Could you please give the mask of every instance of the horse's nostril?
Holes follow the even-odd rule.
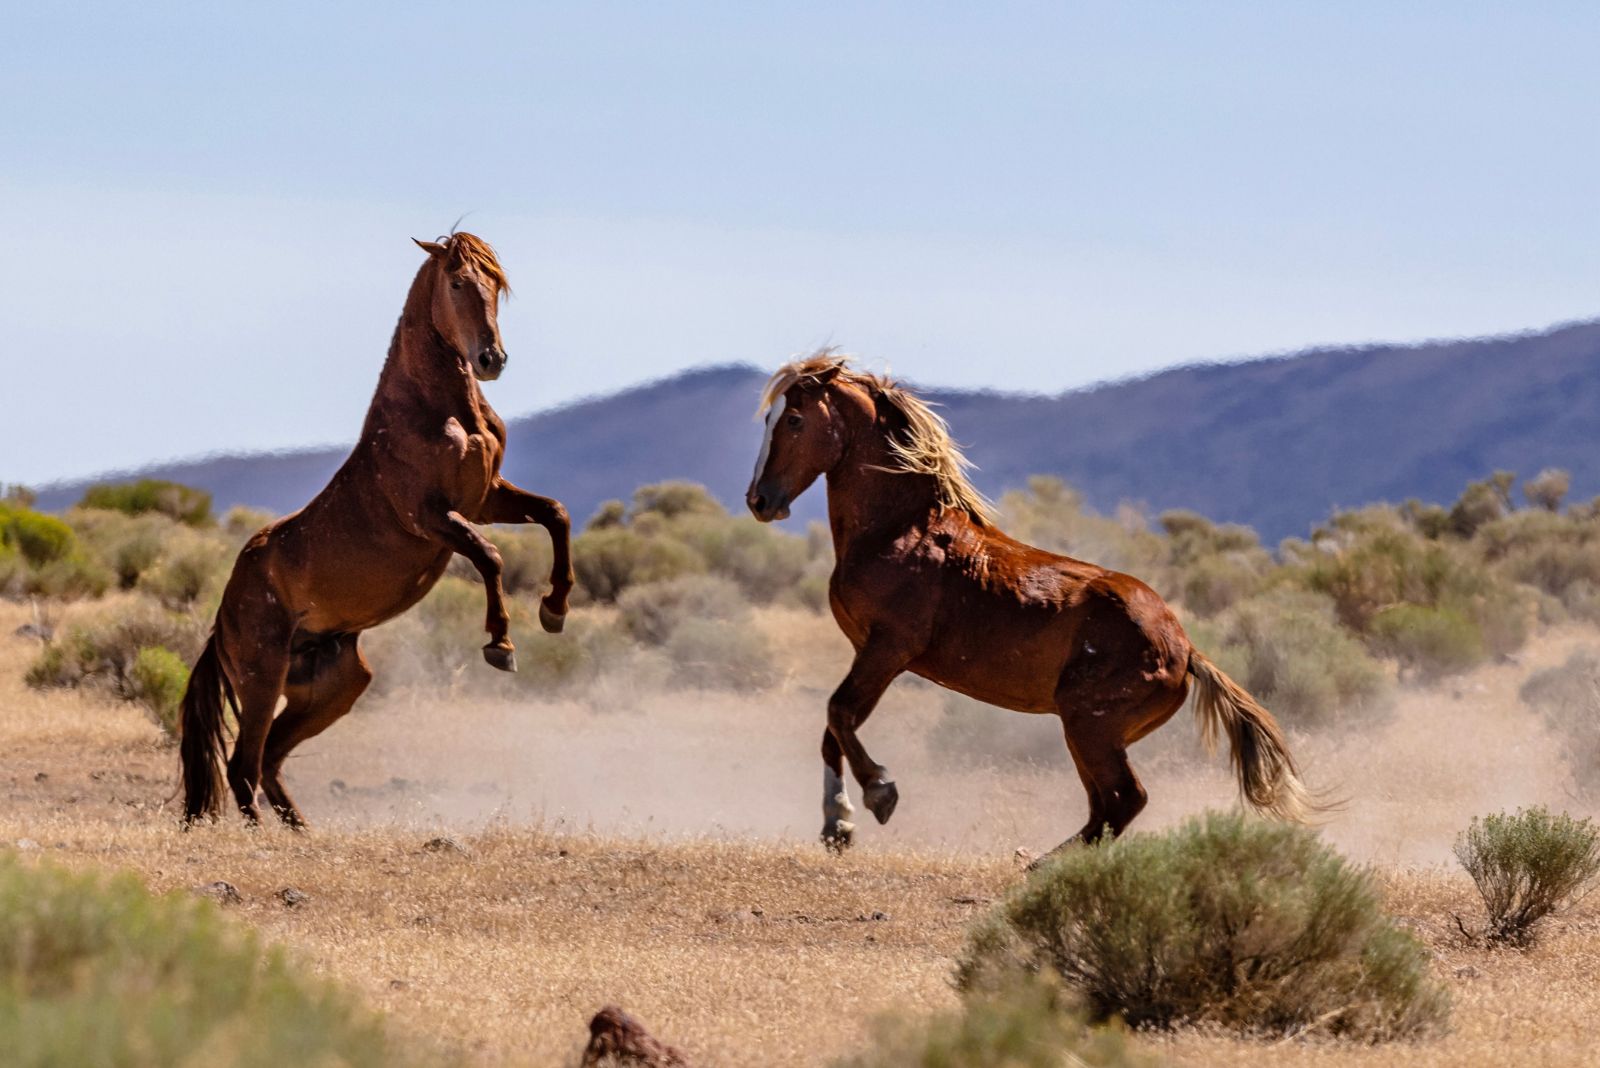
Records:
[[[766,509],[766,501],[763,495],[757,495],[751,500],[755,511],[763,513]]]

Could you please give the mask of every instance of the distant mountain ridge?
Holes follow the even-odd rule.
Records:
[[[1571,471],[1574,500],[1600,494],[1600,320],[1523,334],[1470,340],[1320,349],[1238,363],[1190,365],[1054,396],[927,389],[980,469],[975,480],[990,495],[1023,485],[1030,474],[1057,474],[1105,511],[1128,499],[1156,511],[1179,507],[1254,527],[1268,544],[1306,531],[1335,507],[1412,497],[1448,503],[1467,482],[1500,468],[1526,477],[1550,465]],[[675,477],[703,483],[731,508],[740,508],[760,439],[752,415],[766,370],[718,365],[508,421],[507,476],[522,486],[563,499],[580,522],[608,498],[627,498],[637,485]],[[172,479],[211,490],[220,508],[242,503],[284,512],[301,506],[326,482],[348,451],[342,447],[288,453],[223,456],[154,465],[134,474]],[[62,509],[77,500],[92,478],[42,488],[41,506]],[[814,488],[794,509],[797,522],[824,514],[823,494]]]

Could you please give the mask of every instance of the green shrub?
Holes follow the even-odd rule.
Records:
[[[771,526],[761,524],[749,517],[688,515],[673,522],[668,529],[670,536],[693,549],[706,562],[708,570],[733,581],[747,598],[757,603],[769,603],[793,589],[807,571],[810,555],[806,539]]]
[[[1137,1027],[1208,1023],[1245,1032],[1296,1033],[1311,1029],[1373,1041],[1416,1035],[1442,1026],[1448,1011],[1447,995],[1431,980],[1427,949],[1385,916],[1369,873],[1351,866],[1304,828],[1211,813],[1164,835],[1135,835],[1066,852],[1046,864],[973,931],[959,964],[957,982],[965,990],[1001,987],[1020,972],[1054,972],[1100,1016],[1116,1016]]]
[[[39,567],[65,559],[73,554],[77,547],[75,535],[70,526],[57,517],[0,502],[0,542],[15,549],[28,564]]]
[[[1396,659],[1402,667],[1421,679],[1430,681],[1465,671],[1483,662],[1487,654],[1483,634],[1474,622],[1456,610],[1412,604],[1400,604],[1383,609],[1373,618],[1369,643],[1378,654]]]
[[[191,526],[207,525],[211,520],[212,495],[208,492],[166,480],[143,479],[136,482],[95,485],[89,488],[79,503],[80,508],[111,510],[133,515],[157,512]]]
[[[650,535],[628,527],[609,527],[584,532],[573,539],[573,563],[579,587],[594,601],[612,602],[630,585],[661,581],[682,575],[705,572],[706,561],[690,547],[670,538]]]
[[[380,1019],[359,1007],[355,999],[276,949],[263,950],[252,933],[225,922],[211,902],[150,894],[130,875],[109,879],[24,864],[13,855],[0,854],[0,1048],[12,1068],[43,1068],[56,1065],[135,1066],[191,1063],[198,1057],[213,1065],[334,1064],[352,1067],[440,1063],[447,1055],[389,1040]]]
[[[138,650],[129,671],[129,696],[145,706],[158,726],[171,738],[176,739],[179,734],[179,717],[180,705],[189,677],[189,669],[185,661],[170,650],[160,646],[147,646]]]
[[[1453,852],[1474,882],[1484,902],[1487,918],[1484,935],[1492,943],[1526,946],[1535,940],[1540,923],[1551,915],[1574,904],[1593,889],[1600,879],[1600,834],[1588,819],[1576,820],[1565,814],[1554,815],[1542,806],[1510,815],[1500,813],[1475,819],[1456,841]]]
[[[1306,585],[1333,598],[1340,621],[1353,630],[1365,633],[1374,617],[1386,607],[1402,603],[1433,605],[1459,587],[1475,584],[1466,572],[1477,564],[1467,561],[1459,547],[1427,541],[1403,524],[1395,514],[1377,508],[1335,517],[1336,529],[1319,537],[1316,544],[1326,548],[1312,562],[1303,578]]]
[[[26,564],[18,551],[6,544],[0,541],[0,597],[18,596],[22,593],[24,580],[27,572]]]
[[[1197,621],[1189,626],[1191,638],[1249,691],[1287,723],[1308,726],[1328,724],[1376,709],[1387,686],[1384,672],[1359,641],[1338,625],[1330,600],[1314,593],[1284,588],[1238,603],[1214,621]]]
[[[1561,737],[1577,786],[1586,794],[1600,793],[1600,654],[1591,649],[1575,650],[1562,665],[1535,672],[1525,681],[1518,694],[1522,700],[1542,713],[1546,723]]]
[[[1132,1068],[1157,1063],[1133,1049],[1124,1030],[1116,1026],[1090,1027],[1079,1008],[1067,1003],[1053,984],[1037,980],[1017,983],[1007,991],[969,997],[960,1010],[921,1019],[889,1017],[876,1022],[870,1050],[836,1062],[836,1068]]]
[[[694,515],[726,517],[727,513],[719,501],[702,485],[685,481],[665,481],[640,487],[634,491],[630,517],[635,520],[644,514],[655,514],[665,519]]]

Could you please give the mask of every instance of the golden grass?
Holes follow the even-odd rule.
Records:
[[[616,1001],[705,1064],[820,1065],[858,1045],[874,1013],[951,1006],[950,964],[974,915],[1018,878],[1012,849],[1048,847],[1083,819],[1081,792],[1053,749],[1060,741],[1052,722],[995,714],[995,729],[1030,732],[1047,767],[965,767],[923,744],[938,695],[898,685],[865,732],[869,746],[899,772],[904,801],[891,826],[864,825],[856,853],[833,859],[811,841],[819,822],[821,705],[841,657],[836,636],[800,615],[764,614],[762,623],[814,641],[826,670],[789,665],[774,693],[667,695],[612,686],[583,700],[517,705],[438,695],[393,694],[339,723],[290,767],[290,785],[319,829],[304,835],[228,822],[184,835],[175,824],[176,756],[136,708],[89,693],[33,693],[19,679],[37,644],[12,634],[26,612],[0,605],[0,841],[70,866],[132,869],[157,888],[181,891],[222,879],[240,889],[239,918],[292,947],[311,968],[350,983],[405,1030],[445,1037],[487,1064],[571,1064],[595,1008]],[[1370,1048],[1310,1041],[1273,1044],[1188,1032],[1139,1039],[1177,1064],[1589,1065],[1600,1006],[1600,915],[1590,906],[1554,924],[1546,941],[1528,953],[1465,949],[1452,936],[1451,912],[1474,913],[1477,903],[1463,875],[1439,864],[1467,814],[1544,800],[1572,808],[1558,747],[1512,697],[1530,668],[1561,659],[1577,634],[1545,641],[1528,666],[1487,668],[1448,691],[1406,694],[1391,722],[1341,737],[1296,738],[1313,782],[1332,780],[1352,801],[1325,831],[1341,849],[1378,863],[1390,907],[1435,948],[1438,972],[1457,998],[1451,1035],[1415,1046]],[[1192,727],[1186,723],[1141,758],[1154,801],[1142,825],[1152,830],[1232,796],[1223,768],[1192,761]],[[310,899],[290,909],[276,895],[291,885]],[[426,848],[437,835],[451,835],[465,850]]]

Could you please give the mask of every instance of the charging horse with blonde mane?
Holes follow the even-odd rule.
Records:
[[[950,437],[947,425],[925,403],[885,378],[852,370],[845,359],[826,351],[780,368],[764,390],[765,434],[746,502],[761,522],[787,517],[790,504],[820,476],[826,477],[829,518],[836,560],[828,591],[833,616],[856,650],[852,667],[829,701],[823,742],[825,843],[842,849],[853,839],[852,809],[842,777],[845,760],[878,822],[887,823],[899,799],[889,771],[870,757],[857,733],[893,679],[907,671],[987,703],[1021,712],[1057,715],[1088,798],[1088,820],[1071,842],[1122,833],[1144,807],[1148,796],[1128,761],[1127,747],[1164,724],[1183,705],[1193,679],[1195,707],[1207,746],[1226,733],[1242,797],[1256,810],[1281,819],[1301,821],[1313,806],[1273,716],[1192,645],[1169,607],[1150,587],[1133,577],[1019,543],[996,528],[992,509],[965,476],[969,465]]]
[[[504,671],[516,670],[501,579],[502,557],[474,523],[538,523],[550,533],[553,549],[551,588],[539,607],[544,630],[561,631],[573,582],[568,515],[560,502],[519,489],[499,475],[506,430],[478,384],[498,377],[508,363],[497,321],[497,307],[509,284],[491,246],[472,234],[457,232],[438,242],[417,242],[427,255],[411,286],[358,443],[327,486],[306,507],[267,526],[246,543],[232,571],[209,639],[195,665],[182,704],[181,752],[187,821],[219,813],[225,743],[223,698],[233,706],[239,729],[225,775],[238,807],[251,822],[259,821],[258,787],[285,823],[299,828],[305,821],[281,782],[282,764],[291,751],[348,712],[373,677],[358,647],[360,633],[410,609],[435,585],[456,553],[471,561],[485,583],[488,664]]]

